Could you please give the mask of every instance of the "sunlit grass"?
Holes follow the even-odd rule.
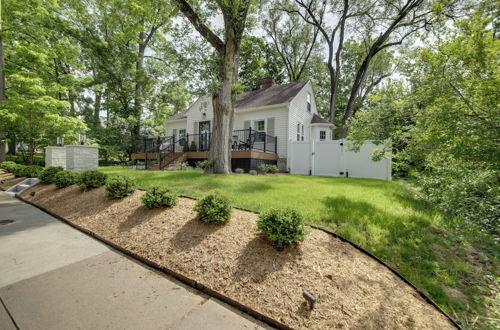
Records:
[[[380,180],[302,176],[254,176],[246,174],[225,176],[204,174],[200,171],[137,171],[122,167],[102,167],[101,171],[111,174],[123,174],[136,178],[140,187],[145,189],[155,185],[166,185],[177,189],[183,194],[196,198],[211,190],[217,190],[231,198],[235,206],[256,211],[261,211],[271,207],[294,207],[302,213],[308,223],[327,227],[370,251],[396,269],[466,326],[478,315],[485,314],[482,287],[484,274],[495,274],[497,261],[487,250],[494,251],[493,241],[459,219],[451,219],[433,210],[429,205],[415,199],[412,191],[405,184]],[[471,256],[471,251],[480,250],[485,260],[480,262]]]

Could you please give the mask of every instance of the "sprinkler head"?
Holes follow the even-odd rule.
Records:
[[[303,290],[303,296],[306,300],[308,303],[311,310],[314,308],[315,303],[317,300],[317,298],[309,292],[307,290]]]

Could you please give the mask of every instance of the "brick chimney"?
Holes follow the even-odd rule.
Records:
[[[271,78],[263,78],[261,82],[261,89],[266,89],[275,85],[275,83],[273,79]]]

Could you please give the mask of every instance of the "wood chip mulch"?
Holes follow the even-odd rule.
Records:
[[[276,251],[265,237],[258,233],[256,227],[257,214],[234,209],[231,221],[224,226],[208,225],[197,220],[193,208],[195,201],[182,197],[177,207],[151,210],[144,209],[139,199],[143,192],[138,191],[122,200],[111,200],[106,198],[103,187],[85,193],[75,186],[59,189],[51,185],[38,185],[22,194],[23,198],[99,235],[132,252],[196,281],[292,328],[325,329],[337,328],[360,329],[454,329],[453,324],[441,313],[421,298],[417,292],[384,266],[350,245],[319,230],[312,230],[303,243],[280,252]],[[318,298],[315,308],[311,311],[301,294],[306,289]],[[30,196],[30,191],[36,191],[35,196]]]

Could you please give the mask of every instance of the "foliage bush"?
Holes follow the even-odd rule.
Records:
[[[441,160],[440,165],[434,164],[432,171],[420,173],[417,178],[417,183],[421,188],[422,197],[437,206],[437,208],[454,216],[462,216],[471,222],[478,224],[481,228],[496,235],[500,235],[500,230],[498,222],[500,218],[500,202],[498,198],[500,193],[498,172],[482,169],[465,164],[460,164],[455,160],[451,161]]]
[[[178,201],[178,195],[176,192],[169,189],[165,187],[154,186],[145,193],[141,198],[142,201],[145,207],[149,209],[161,207],[169,207],[177,205]]]
[[[261,173],[277,173],[278,169],[279,168],[275,165],[271,164],[260,164],[258,167]]]
[[[1,168],[6,171],[10,173],[13,171],[14,167],[18,166],[17,165],[15,162],[11,161],[5,161],[1,163],[0,164],[0,168]]]
[[[195,141],[192,141],[189,149],[191,149],[188,151],[195,152],[197,151],[197,147]]]
[[[215,161],[214,159],[209,159],[211,160],[206,159],[208,160],[200,161],[196,162],[196,167],[201,169],[205,169],[210,167],[214,165]]]
[[[6,161],[10,161],[14,162],[18,164],[27,165],[29,165],[27,161],[27,155],[18,154],[16,155],[7,155],[6,157]],[[33,165],[45,166],[45,157],[43,153],[37,153],[33,155],[33,159],[32,164]]]
[[[12,169],[12,173],[17,177],[23,177],[25,172],[26,165],[18,164],[16,164]]]
[[[198,214],[199,219],[205,222],[215,224],[223,224],[229,221],[231,216],[232,210],[232,206],[230,200],[226,197],[218,193],[211,193],[202,198],[196,203],[195,210]]]
[[[50,166],[52,167],[47,167],[42,170],[39,177],[42,183],[48,184],[53,183],[53,178],[55,175],[57,173],[64,170],[62,167],[56,167]]]
[[[58,188],[62,188],[78,183],[80,179],[80,174],[77,172],[69,170],[63,170],[58,172],[53,176],[52,183]]]
[[[131,194],[136,190],[136,184],[135,180],[129,177],[120,175],[109,177],[106,181],[106,192],[109,197],[114,198],[121,198]]]
[[[40,173],[43,171],[43,167],[42,167],[38,165],[28,165],[27,167],[26,165],[22,171],[22,175],[20,176],[24,176],[30,178],[34,178],[40,176]]]
[[[286,246],[296,242],[303,241],[307,233],[304,226],[304,221],[299,212],[294,209],[286,208],[279,209],[277,208],[273,208],[260,214],[257,224],[258,229],[266,235],[273,243],[277,249],[282,249]]]
[[[106,178],[107,178],[106,174],[103,173],[96,170],[88,170],[81,173],[80,181],[78,185],[81,189],[85,190],[89,190],[103,186],[106,182]]]
[[[190,150],[189,146],[187,141],[183,143],[183,152],[189,152]]]
[[[241,168],[236,168],[235,171],[235,173],[240,174],[242,174],[246,172]]]
[[[251,175],[257,175],[258,174],[256,170],[250,170],[248,173]]]

